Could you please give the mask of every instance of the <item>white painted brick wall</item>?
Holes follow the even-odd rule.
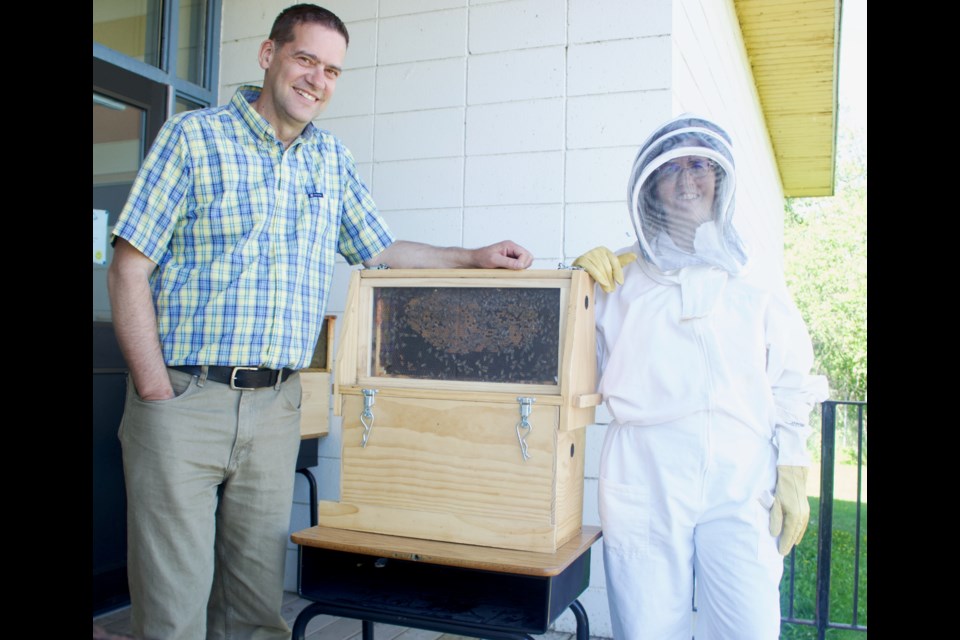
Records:
[[[619,147],[569,150],[566,155],[565,202],[584,202],[625,201],[628,176],[637,150],[635,146]]]
[[[350,40],[343,67],[345,71],[349,71],[351,76],[355,69],[373,67],[377,64],[378,46],[378,40],[377,36],[379,23],[376,19],[370,19],[349,23],[348,30]]]
[[[390,18],[380,18],[379,23],[378,46],[378,63],[384,65],[417,61],[463,57],[466,53],[466,31],[467,9],[462,9],[413,14]]]
[[[384,210],[457,207],[462,206],[463,158],[441,158],[436,159],[410,160],[376,163],[374,170],[374,182],[376,186],[373,193],[379,207]],[[430,238],[417,238],[418,241],[430,241]]]
[[[380,3],[380,17],[388,17],[400,15],[423,13],[430,11],[448,9],[460,7],[465,7],[469,4],[467,0],[388,0],[390,1]]]
[[[569,0],[569,21],[568,30],[570,43],[579,43],[632,38],[655,35],[670,35],[671,5],[670,0],[647,0],[633,2],[621,0]]]
[[[333,132],[343,142],[353,155],[356,163],[369,163],[373,162],[374,136],[374,115],[363,115],[362,116],[346,117],[326,119],[318,125]]]
[[[476,55],[471,55],[468,62],[468,104],[472,105],[529,100],[534,99],[560,97],[564,96],[566,58],[564,46]]]
[[[625,202],[598,202],[596,203],[568,203],[565,208],[563,237],[565,242],[563,255],[567,256],[570,261],[589,250],[600,245],[606,246],[615,251],[633,244],[636,240],[636,235],[629,218]],[[623,193],[625,200],[626,190],[624,186]]]
[[[466,207],[464,211],[464,236],[469,246],[482,246],[496,242],[505,238],[522,238],[522,244],[536,256],[546,256],[559,255],[561,241],[563,208],[559,202],[551,204],[511,205]],[[557,264],[550,264],[548,268],[554,268]]]
[[[345,22],[349,31],[354,23],[363,20],[374,19],[378,17],[381,0],[324,0],[320,5],[333,12]],[[281,7],[295,4],[295,0],[288,0],[281,3]],[[266,23],[269,27],[278,12],[274,12],[273,16],[269,18]],[[278,0],[271,0],[272,4]],[[353,36],[351,31],[351,42]],[[256,0],[246,0],[255,2]]]
[[[670,41],[669,35],[635,39],[610,41],[570,46],[568,56],[568,95],[573,96],[671,88]]]
[[[469,217],[469,210],[461,217],[461,208],[455,208],[383,211],[383,215],[392,232],[399,238],[430,238],[430,243],[439,246],[463,246],[464,226]],[[480,240],[474,239],[473,243],[479,245],[486,244]],[[473,238],[472,233],[468,236]]]
[[[382,66],[377,69],[376,96],[376,109],[378,113],[432,109],[465,105],[466,69],[465,58],[458,58]]]
[[[317,125],[323,128],[332,129],[327,124],[328,120],[343,117],[366,115],[371,115],[375,113],[376,71],[374,67],[346,71],[338,81],[334,96],[328,106],[324,116],[317,121]]]
[[[636,151],[655,127],[661,123],[662,118],[652,114],[668,112],[671,104],[670,90],[664,89],[649,91],[636,91],[624,93],[578,96],[569,98],[567,102],[567,149],[584,149],[606,147],[627,146]]]
[[[477,54],[566,44],[566,8],[564,2],[556,0],[511,0],[509,1],[471,6],[469,25],[469,49],[471,54]]]
[[[699,111],[719,119],[734,132],[740,178],[737,215],[749,223],[748,239],[764,247],[760,261],[780,265],[783,197],[731,0],[329,0],[321,3],[346,21],[352,39],[333,101],[317,124],[336,133],[350,148],[384,216],[397,237],[440,245],[481,246],[509,237],[534,251],[534,268],[553,268],[600,244],[619,250],[635,241],[625,202],[626,180],[638,147],[656,125],[682,111]],[[255,55],[275,15],[293,0],[224,0],[219,102],[227,102],[238,84],[263,80]],[[584,508],[584,524],[599,525],[596,496],[600,449],[609,415],[602,406],[587,433]],[[579,599],[589,614],[592,636],[610,637],[601,543],[594,547],[590,585]],[[322,499],[339,499],[340,418],[331,416],[331,434],[319,441],[321,464],[313,469]],[[342,315],[352,268],[338,257],[327,313]],[[309,512],[306,480],[297,480],[291,531],[306,526]],[[287,588],[295,590],[296,550],[291,544],[287,560]],[[557,630],[574,631],[576,621],[568,611],[556,623]]]
[[[464,109],[460,107],[452,108],[384,114],[377,117],[375,142],[377,160],[383,161],[453,157],[462,158],[464,150]]]
[[[467,109],[466,150],[468,156],[543,151],[560,151],[563,147],[564,115],[564,101],[559,98],[472,106]]]
[[[466,167],[465,204],[469,206],[550,203],[562,203],[563,179],[563,153],[550,152],[479,156],[468,157]],[[515,237],[522,243],[526,239]]]

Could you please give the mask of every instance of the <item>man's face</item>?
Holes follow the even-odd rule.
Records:
[[[342,71],[347,46],[344,37],[335,30],[316,23],[302,23],[294,27],[294,39],[278,49],[272,39],[262,43],[259,53],[260,66],[265,70],[263,90],[257,102],[257,109],[274,127],[281,137],[292,132],[296,135],[323,111],[334,93],[336,82]]]

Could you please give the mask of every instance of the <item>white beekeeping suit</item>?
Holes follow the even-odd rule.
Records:
[[[815,403],[827,399],[826,379],[810,375],[814,357],[805,324],[791,301],[747,282],[742,276],[747,264],[746,250],[732,225],[736,179],[731,139],[718,125],[701,118],[683,115],[662,126],[641,146],[628,185],[629,208],[639,241],[628,250],[642,257],[622,268],[622,286],[598,294],[596,312],[600,374],[599,389],[612,416],[601,454],[599,497],[606,574],[614,636],[619,640],[691,638],[694,569],[697,594],[696,640],[775,638],[779,636],[779,587],[784,555],[802,537],[807,515],[793,512],[807,506],[802,482],[809,464],[807,421]],[[601,251],[617,260],[610,251],[600,247],[576,261],[584,266]],[[600,283],[604,275],[586,266]]]

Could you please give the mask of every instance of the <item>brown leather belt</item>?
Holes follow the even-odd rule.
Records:
[[[278,383],[289,378],[297,370],[286,368],[278,370],[263,368],[249,367],[208,366],[207,379],[212,381],[230,385],[230,389],[241,390],[249,390],[274,386]],[[184,365],[170,367],[197,377],[202,375],[202,366]]]

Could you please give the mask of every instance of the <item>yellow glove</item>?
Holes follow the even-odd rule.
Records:
[[[618,256],[605,247],[601,246],[595,248],[580,256],[573,262],[573,266],[581,267],[590,274],[606,293],[610,293],[615,289],[617,284],[624,284],[623,267],[636,260],[638,255],[630,252]]]
[[[777,466],[777,481],[773,505],[770,514],[769,530],[771,535],[780,537],[778,544],[779,553],[784,556],[788,555],[793,547],[799,544],[805,532],[810,517],[810,509],[806,493],[806,483],[808,468],[799,466]]]

